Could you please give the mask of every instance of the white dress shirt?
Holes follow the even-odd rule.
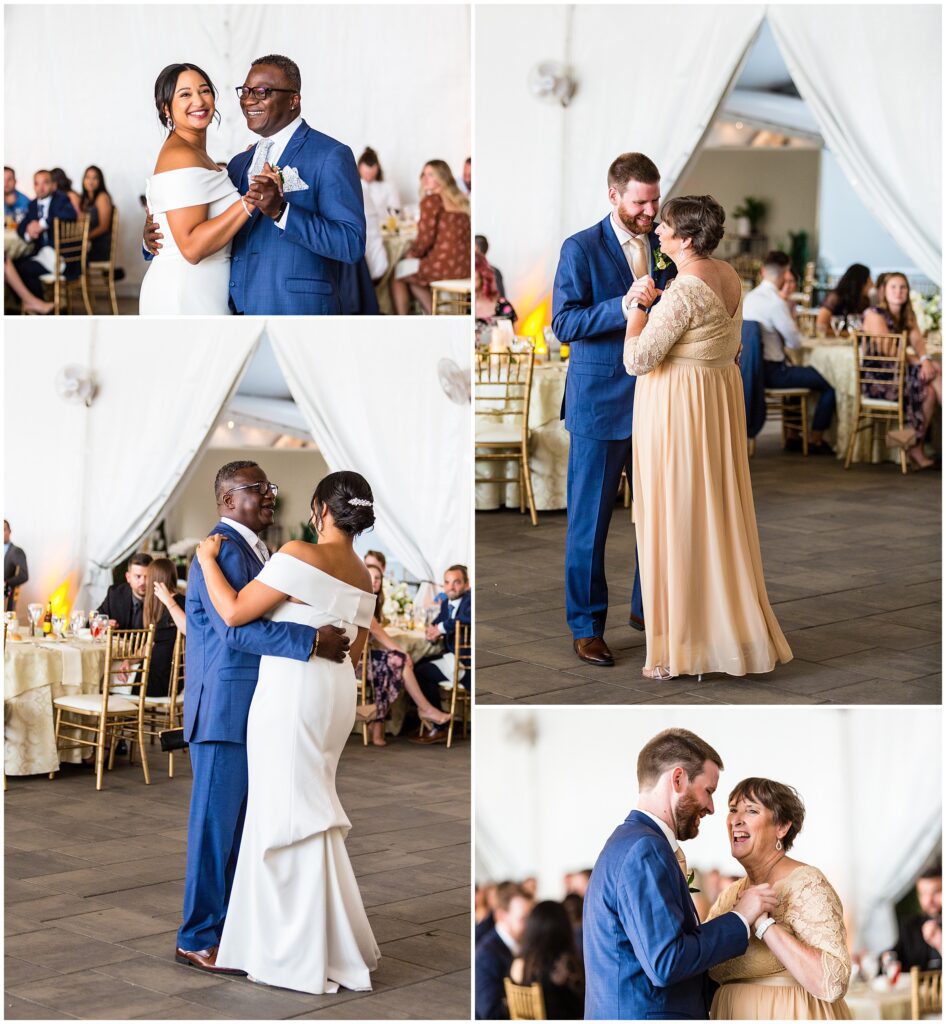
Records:
[[[272,136],[268,137],[268,141],[274,143],[268,155],[267,160],[273,168],[278,165],[287,144],[301,123],[301,112],[294,120]],[[274,223],[281,229],[285,228],[289,210],[288,204],[281,217]],[[267,140],[261,138],[257,142],[257,147]],[[253,157],[251,155],[251,167]]]
[[[679,843],[673,831],[662,819],[639,807],[638,806],[637,810],[652,820],[660,829],[670,844],[675,857],[679,847]],[[732,911],[742,921],[746,928],[748,934],[751,938],[751,930],[748,922],[744,916],[736,910]]]
[[[233,520],[227,517],[221,517],[221,522],[225,523],[237,532],[248,544],[257,556],[263,565],[268,559],[264,555],[261,549],[265,549],[265,544],[261,540],[257,534],[244,525]]]
[[[389,209],[401,209],[402,205],[399,191],[395,183],[389,180],[379,181],[375,180],[365,183],[380,222],[386,221],[389,215]]]
[[[37,218],[43,230],[47,230],[49,226],[48,223],[48,215],[51,202],[51,196],[37,200],[38,211]]]
[[[451,617],[451,629],[455,621],[458,608],[463,597],[452,600],[448,600],[448,604],[453,613]],[[445,623],[442,622],[437,625],[441,634],[446,635],[447,630]]]
[[[800,347],[801,341],[797,326],[792,318],[787,304],[773,283],[764,279],[760,284],[746,295],[743,301],[743,321],[755,321],[759,323],[761,331],[764,361],[785,362],[785,348],[796,349]]]
[[[366,236],[365,257],[370,275],[373,281],[380,279],[389,267],[389,259],[384,244],[378,214],[371,197],[371,193],[367,182],[361,181],[366,225]]]
[[[494,927],[501,940],[515,957],[519,955],[520,949],[519,944],[515,942],[503,926],[495,922]]]
[[[634,235],[625,229],[612,212],[610,216],[610,223],[618,242],[624,254],[633,277],[633,267],[629,250],[625,244],[633,238],[639,238],[643,242],[647,261],[649,267],[652,256],[649,237],[646,233],[641,235]],[[621,306],[625,321],[628,316],[629,310],[626,304],[626,295],[622,300]]]

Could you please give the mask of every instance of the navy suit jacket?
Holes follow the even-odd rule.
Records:
[[[708,1019],[710,984],[708,968],[744,953],[748,945],[746,925],[732,912],[701,925],[684,877],[667,838],[653,821],[640,811],[633,811],[608,839],[593,870],[584,904],[583,931],[586,984],[585,1019]]]
[[[599,440],[618,440],[631,437],[635,378],[627,374],[623,361],[626,321],[621,310],[621,301],[633,282],[633,276],[612,227],[609,214],[601,222],[570,237],[563,244],[553,286],[553,331],[558,340],[571,346],[562,413],[568,432]],[[665,270],[657,270],[651,262],[651,275],[659,289],[677,274],[674,265]],[[659,240],[654,230],[649,236],[651,254],[659,248]]]
[[[230,301],[237,312],[249,315],[288,315],[339,314],[344,311],[340,265],[357,263],[364,258],[366,233],[362,188],[351,148],[313,129],[303,120],[288,142],[280,159],[281,168],[293,167],[308,188],[284,193],[289,209],[284,230],[257,210],[234,238],[231,249]],[[229,177],[242,196],[247,191],[249,167],[256,147],[236,155],[228,164]]]
[[[513,961],[513,955],[493,927],[476,946],[475,955],[475,1019],[509,1019],[508,1009],[505,1002],[504,979],[508,974]]]
[[[455,622],[459,621],[469,626],[471,622],[471,592],[467,591],[461,598],[454,617],[448,600],[443,601],[438,615],[432,625],[444,625],[444,641],[446,650],[455,654],[456,639],[455,628]],[[462,666],[469,667],[468,662],[464,661]]]
[[[743,380],[748,438],[755,438],[765,424],[766,416],[763,352],[760,325],[757,321],[743,320],[741,331],[742,351],[740,357],[740,370]]]
[[[228,627],[213,607],[199,563],[195,556],[189,572],[185,608],[187,623],[187,652],[185,666],[184,735],[189,742],[214,741],[245,743],[248,712],[258,678],[260,657],[264,654],[307,661],[314,641],[315,628],[298,623],[274,622],[264,618],[238,627]],[[243,538],[229,525],[219,521],[212,532],[224,534],[227,539],[221,546],[218,563],[229,583],[238,591],[255,577],[262,568],[261,562]]]
[[[75,209],[67,195],[57,191],[53,191],[46,219],[48,226],[35,241],[37,249],[54,245],[54,237],[53,222],[55,218],[66,221],[75,221],[77,217]],[[34,198],[30,202],[24,217],[17,227],[17,233],[26,241],[26,225],[32,221],[39,220],[39,201]]]

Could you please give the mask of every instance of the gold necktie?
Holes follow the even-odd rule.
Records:
[[[688,869],[685,855],[681,847],[679,845],[675,852],[677,861],[685,878],[688,878]]]
[[[642,237],[638,236],[633,236],[626,242],[630,256],[630,264],[635,280],[649,275],[649,262],[646,245]]]

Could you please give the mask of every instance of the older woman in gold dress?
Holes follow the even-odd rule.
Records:
[[[713,997],[710,1019],[799,1020],[848,1020],[853,1018],[844,998],[850,978],[851,964],[840,899],[820,870],[787,856],[804,821],[805,807],[794,788],[763,778],[748,778],[739,783],[730,795],[727,825],[733,856],[739,861],[747,876],[723,891],[710,911],[709,920],[730,911],[746,885],[771,884],[779,897],[774,914],[758,919],[746,953],[711,970],[710,975],[720,986]]]

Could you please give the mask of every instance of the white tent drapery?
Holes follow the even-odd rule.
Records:
[[[164,138],[153,100],[153,85],[162,67],[187,61],[203,68],[219,90],[220,125],[208,128],[208,151],[214,160],[228,160],[257,139],[247,128],[233,89],[243,82],[252,59],[278,52],[295,59],[302,73],[302,113],[311,126],[348,144],[357,156],[366,144],[376,149],[387,177],[397,183],[404,204],[419,203],[418,178],[425,160],[444,158],[458,176],[470,149],[470,11],[465,5],[322,5],[200,4],[163,8],[146,5],[19,5],[5,6],[5,83],[7,97],[21,96],[37,75],[36,46],[43,41],[40,101],[10,103],[5,111],[6,162],[17,170],[20,190],[32,196],[32,173],[39,168],[63,166],[79,190],[84,169],[92,163],[101,167],[121,216],[120,262],[128,274],[121,288],[134,294],[147,266],[139,255],[144,215],[138,201]]]
[[[129,552],[153,524],[207,440],[258,339],[263,325],[251,319],[193,321],[169,331],[166,323],[139,321],[132,330],[115,319],[64,321],[57,318],[6,330],[6,504],[17,542],[27,552],[31,579],[27,587],[45,597],[70,575],[78,605],[97,604],[111,580],[110,568]],[[55,374],[67,364],[79,364],[94,371],[100,391],[90,407],[69,404],[55,394]]]
[[[833,152],[852,187],[896,242],[907,252],[933,281],[941,282],[941,202],[942,148],[941,9],[939,5],[874,6],[868,9],[841,5],[799,6],[781,3],[767,8],[769,21],[796,86],[815,116],[827,147]]]
[[[377,522],[375,529],[392,555],[419,579],[438,581],[447,565],[468,561],[472,548],[471,524],[470,405],[452,403],[438,384],[438,362],[447,357],[469,373],[470,343],[468,324],[462,320],[423,324],[402,321],[386,324],[383,340],[371,320],[350,319],[331,346],[313,343],[311,325],[299,320],[268,321],[267,332],[294,399],[306,418],[313,437],[331,470],[352,469],[362,473],[373,487]]]

